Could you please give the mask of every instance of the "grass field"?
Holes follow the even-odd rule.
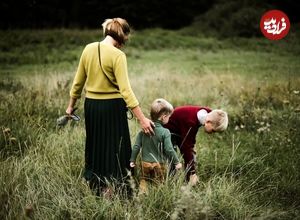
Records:
[[[0,144],[0,219],[262,219],[300,219],[300,159],[300,142],[299,137],[300,115],[300,33],[293,31],[283,40],[274,42],[261,38],[251,38],[221,39],[205,36],[200,33],[189,35],[187,30],[171,31],[153,29],[135,32],[125,50],[127,55],[129,72],[132,87],[141,104],[143,111],[148,114],[149,105],[155,98],[162,97],[168,100],[175,106],[187,104],[203,105],[227,110],[230,121],[228,131],[219,134],[207,135],[200,129],[196,144],[198,172],[201,182],[195,187],[191,188],[184,183],[183,174],[170,178],[162,185],[151,187],[148,196],[140,197],[136,195],[129,199],[118,193],[111,199],[95,197],[81,177],[84,163],[84,119],[77,123],[71,123],[62,129],[56,128],[56,119],[63,114],[67,106],[70,88],[82,50],[86,44],[100,39],[101,32],[97,30],[63,30],[13,30],[0,32],[0,125],[1,129]],[[138,123],[134,120],[129,120],[132,142],[139,131]],[[78,104],[79,109],[77,113],[83,118],[83,98]],[[136,184],[133,179],[132,188]]]

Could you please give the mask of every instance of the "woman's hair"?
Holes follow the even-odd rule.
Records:
[[[172,113],[173,111],[173,106],[167,101],[164,99],[160,98],[155,100],[154,101],[151,106],[150,113],[151,119],[154,121],[158,120],[162,115],[166,115]]]
[[[125,19],[119,18],[114,18],[112,19],[107,19],[103,22],[102,26],[103,28],[103,32],[104,36],[105,36],[109,35],[121,45],[123,45],[127,39],[130,33],[130,27],[128,23]]]
[[[214,130],[217,131],[217,132],[226,130],[228,126],[228,117],[226,112],[222,110],[218,109],[216,109],[208,113],[210,117]]]

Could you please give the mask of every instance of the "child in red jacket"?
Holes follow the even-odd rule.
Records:
[[[198,176],[196,175],[195,162],[195,155],[194,146],[196,142],[196,137],[199,127],[204,126],[205,133],[210,133],[223,131],[227,129],[228,124],[228,120],[227,113],[222,110],[217,109],[212,111],[210,108],[198,106],[182,106],[175,108],[170,118],[168,123],[164,127],[168,128],[173,135],[172,141],[174,145],[176,145],[179,147],[180,151],[183,156],[187,173],[187,179],[191,185],[195,185],[198,181]]]

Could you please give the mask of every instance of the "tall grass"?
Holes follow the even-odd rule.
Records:
[[[300,178],[299,171],[299,116],[300,90],[299,65],[294,53],[289,55],[277,48],[275,44],[265,43],[262,50],[255,46],[256,42],[262,42],[262,39],[237,39],[247,45],[230,48],[235,43],[216,39],[187,36],[178,32],[159,30],[148,30],[137,32],[127,48],[129,72],[133,89],[140,102],[144,112],[148,113],[149,105],[155,98],[164,97],[175,106],[187,104],[196,104],[225,109],[229,113],[230,123],[227,132],[211,135],[207,135],[200,129],[197,139],[197,165],[200,182],[195,188],[185,184],[183,172],[168,177],[166,182],[158,186],[150,186],[148,195],[139,196],[137,190],[139,170],[131,181],[133,194],[130,198],[117,191],[112,199],[101,196],[96,197],[82,178],[84,162],[84,120],[72,123],[63,128],[56,127],[56,119],[63,114],[67,104],[70,86],[77,64],[83,44],[97,40],[97,31],[86,31],[56,30],[31,33],[24,31],[1,33],[8,43],[12,39],[7,36],[18,36],[28,44],[15,43],[10,49],[2,43],[1,48],[7,49],[1,52],[0,89],[0,166],[0,219],[199,219],[294,219],[299,217]],[[139,125],[134,119],[129,122],[132,141],[139,131]],[[78,113],[83,119],[83,100],[79,100]],[[162,40],[153,41],[149,34],[156,36],[165,36]],[[34,56],[30,57],[26,51],[28,47]],[[282,44],[284,50],[287,44],[290,49],[289,41]],[[53,46],[57,52],[47,50]],[[47,61],[40,57],[49,56]],[[296,43],[295,51],[299,48]]]

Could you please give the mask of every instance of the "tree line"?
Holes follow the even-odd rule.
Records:
[[[231,14],[242,8],[246,13],[254,13],[256,17],[258,12],[268,9],[283,9],[290,17],[292,21],[299,22],[298,12],[300,6],[297,1],[288,0],[279,2],[267,0],[243,0],[239,1],[231,0],[227,1],[223,0],[135,0],[128,1],[122,0],[21,0],[2,0],[0,4],[0,29],[25,28],[55,28],[59,27],[70,28],[74,27],[79,28],[95,28],[100,27],[105,18],[120,17],[126,18],[135,29],[158,27],[170,29],[177,29],[190,24],[194,21],[196,16],[209,14],[208,18],[218,20],[220,9],[224,8],[226,13],[225,18],[230,18]],[[214,10],[217,11],[215,16]]]

